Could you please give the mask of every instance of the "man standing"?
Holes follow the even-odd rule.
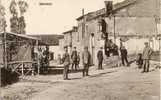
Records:
[[[118,46],[114,43],[113,42],[111,49],[111,51],[113,55],[113,60],[116,61],[115,66],[115,67],[119,67],[119,57]]]
[[[88,73],[90,62],[90,58],[91,56],[89,50],[88,52],[88,47],[86,47],[85,46],[84,51],[82,55],[82,59],[84,68],[83,69],[83,77],[86,76],[90,75]]]
[[[122,46],[120,49],[121,55],[122,65],[125,66],[124,60],[126,63],[128,67],[129,65],[129,61],[128,63],[127,55],[128,53],[126,48],[124,47],[126,46]]]
[[[103,57],[103,53],[102,49],[104,48],[101,47],[97,54],[98,64],[98,70],[103,69],[102,67]]]
[[[64,66],[63,75],[64,80],[67,80],[68,79],[68,75],[70,62],[70,58],[67,47],[63,48],[65,49],[65,53],[63,55],[62,61]]]
[[[79,68],[80,60],[80,52],[78,52],[77,57],[77,68]]]
[[[149,72],[149,61],[151,57],[152,53],[152,50],[149,46],[148,42],[143,43],[145,44],[145,45],[142,56],[143,62],[143,68],[144,68],[142,72]]]
[[[73,49],[71,56],[72,62],[72,71],[74,66],[75,66],[75,70],[77,70],[77,54],[76,47],[74,47],[74,51]]]

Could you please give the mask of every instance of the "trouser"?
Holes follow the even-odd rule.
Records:
[[[149,72],[149,59],[144,59],[143,62],[143,69],[144,67],[143,72]]]
[[[88,76],[89,66],[89,64],[84,64],[83,72],[83,76]]]
[[[78,61],[77,64],[77,68],[79,68],[79,65],[80,61]]]
[[[75,65],[75,70],[77,70],[77,62],[75,60],[72,64],[72,71],[74,68]]]
[[[102,69],[102,60],[100,61],[98,61],[98,69]]]
[[[106,56],[109,57],[110,57],[110,51],[106,51]]]
[[[66,65],[65,67],[64,65],[63,76],[64,79],[68,79],[69,66],[70,65]]]
[[[122,56],[121,58],[123,66],[125,65],[124,60],[128,66],[129,64],[127,57],[128,56]]]

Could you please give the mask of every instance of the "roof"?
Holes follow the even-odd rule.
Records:
[[[132,4],[135,4],[137,0],[124,0],[123,2],[117,3],[114,5],[113,10],[117,10],[123,8]]]
[[[95,12],[90,12],[84,15],[85,16],[87,16]],[[75,20],[79,20],[83,18],[83,15],[79,17]]]
[[[24,34],[20,34],[8,32],[5,33],[8,35],[12,35],[24,38],[28,39],[37,40],[41,40],[38,38],[34,37]],[[0,33],[0,35],[4,34],[4,32],[2,33]]]
[[[62,33],[63,34],[67,34],[72,32],[76,32],[78,28],[77,26],[73,26],[73,29],[67,31]]]
[[[113,11],[115,11],[123,8],[132,4],[136,3],[137,0],[125,0],[125,1],[118,3],[114,4],[113,7]],[[90,16],[91,18],[95,18],[100,16],[105,15],[106,11],[105,12],[105,8],[101,8],[103,9],[100,9],[96,11],[85,14],[84,16]],[[79,17],[75,20],[81,20],[83,18],[83,14],[82,16]],[[92,15],[93,15],[93,16],[92,17]]]
[[[59,44],[59,39],[64,38],[64,36],[63,35],[51,34],[44,34],[40,35],[41,34],[37,35],[30,35],[30,36],[38,38],[40,38],[42,42],[50,46],[60,45]]]
[[[72,30],[68,30],[68,31],[61,33],[64,34],[65,34],[73,32],[73,28]]]

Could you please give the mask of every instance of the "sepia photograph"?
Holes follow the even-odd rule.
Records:
[[[161,0],[0,0],[0,81],[0,100],[161,100],[161,20]]]

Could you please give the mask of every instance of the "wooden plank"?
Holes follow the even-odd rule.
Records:
[[[31,61],[11,61],[13,62],[8,62],[8,64],[12,64],[25,63],[32,63],[33,64],[37,62]]]

